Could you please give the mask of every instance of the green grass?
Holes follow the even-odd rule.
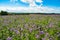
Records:
[[[13,15],[7,16],[9,15],[5,16],[0,16],[0,40],[10,40],[8,39],[15,40],[44,40],[42,39],[49,40],[47,39],[56,40],[60,40],[60,15],[55,16],[57,15]]]

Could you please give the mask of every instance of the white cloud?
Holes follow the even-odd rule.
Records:
[[[38,2],[42,3],[44,1],[40,0],[36,0],[36,2]]]
[[[3,11],[14,12],[24,12],[33,13],[31,12],[36,13],[60,13],[60,8],[57,9],[56,7],[56,9],[51,7],[45,7],[41,6],[43,5],[42,2],[44,1],[40,0],[36,0],[36,2],[40,2],[42,4],[40,6],[37,6],[34,1],[35,0],[20,0],[24,2],[29,2],[30,4],[30,6],[28,7],[23,7],[19,6],[18,8],[18,6],[14,7],[10,6],[0,6],[0,11],[3,10]],[[17,0],[9,0],[12,2],[19,1]]]
[[[27,2],[29,0],[20,0],[23,2]]]
[[[2,10],[10,12],[22,12],[25,13],[23,12],[34,13],[60,13],[60,9],[56,9],[48,7],[0,7],[0,10]]]
[[[36,5],[34,1],[35,0],[20,0],[23,2],[31,4],[29,5],[32,6],[36,6]]]
[[[40,2],[40,6],[44,5],[41,3],[44,1],[40,0],[19,0],[25,3],[29,3],[29,4],[30,7],[34,7],[39,6],[34,2],[37,1],[35,2]],[[20,4],[16,3],[18,0],[10,0],[10,2],[15,3],[18,5]]]
[[[36,2],[40,2],[40,6],[44,5],[42,4],[43,0],[36,0]]]
[[[42,2],[44,1],[40,0],[21,0],[22,2],[26,2],[27,4],[27,2],[31,5],[29,6],[34,6],[32,7],[37,6],[35,3],[36,2],[34,1],[39,2],[41,3],[40,7],[41,5],[42,7]]]
[[[40,0],[20,0],[23,2],[30,2],[31,3],[36,1],[37,2],[43,3],[42,2],[44,1]]]

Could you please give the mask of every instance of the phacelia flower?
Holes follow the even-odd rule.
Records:
[[[12,37],[8,37],[7,40],[12,40]]]

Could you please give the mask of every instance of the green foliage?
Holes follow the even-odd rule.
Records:
[[[5,11],[1,11],[0,15],[7,15],[9,14]]]
[[[59,37],[57,33],[58,32],[60,32],[57,28],[60,28],[60,21],[55,21],[59,19],[54,20],[53,18],[55,17],[47,16],[43,16],[39,15],[37,16],[31,15],[33,16],[29,15],[14,15],[12,16],[0,16],[0,39],[5,40],[9,37],[13,37],[10,39],[15,40],[42,40],[42,38],[45,38],[47,40],[52,36],[53,36],[52,39],[56,40],[60,40],[60,37],[59,39],[60,35]],[[55,27],[56,26],[50,27],[48,26],[51,21],[57,26]],[[43,33],[39,33],[42,31],[43,31]],[[3,10],[2,13],[4,13]],[[57,24],[54,23],[57,22]],[[5,11],[5,13],[6,13],[6,12]],[[59,18],[60,18],[60,17],[59,16]],[[26,26],[26,24],[27,24],[27,25]],[[46,34],[47,33],[49,34]],[[37,35],[37,36],[36,37],[36,35]],[[59,34],[60,34],[60,33],[59,33]]]

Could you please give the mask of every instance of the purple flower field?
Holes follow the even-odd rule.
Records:
[[[60,15],[37,15],[31,14],[33,15],[12,15],[0,16],[0,40],[60,40]]]

